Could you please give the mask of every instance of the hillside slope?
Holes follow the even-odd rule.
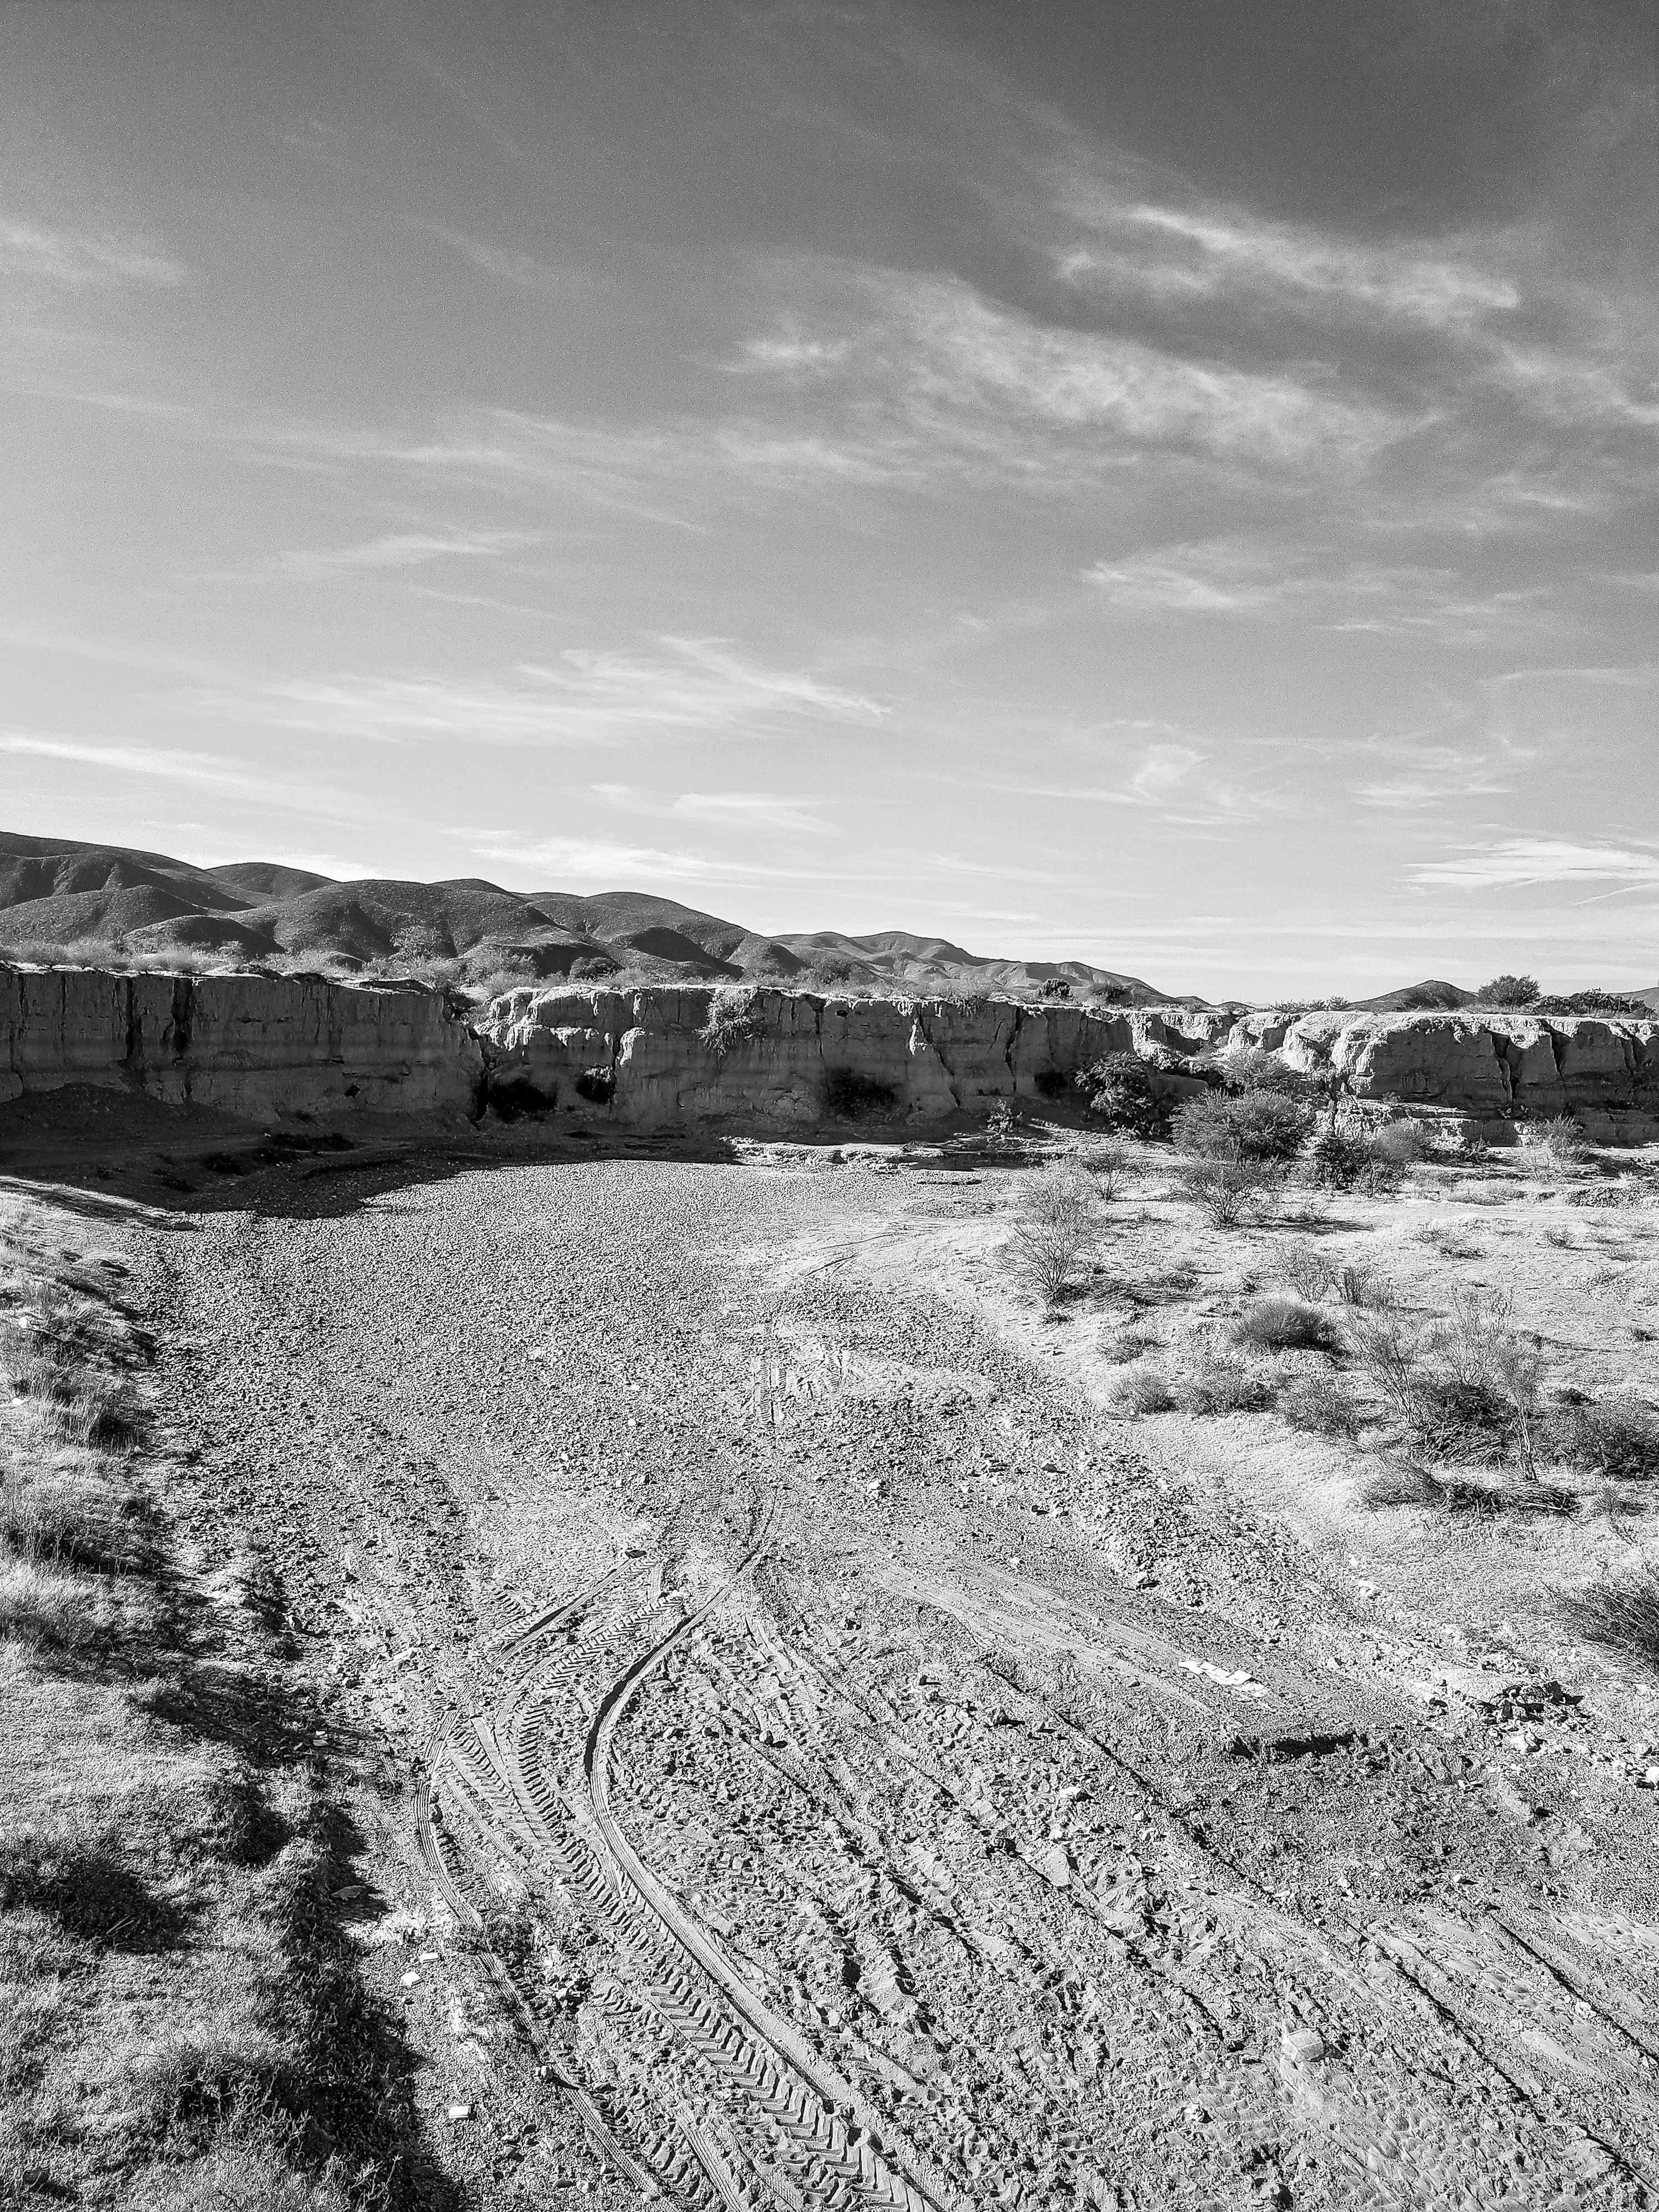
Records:
[[[554,890],[522,894],[477,878],[426,883],[391,878],[338,880],[276,862],[246,860],[207,868],[149,852],[0,832],[0,951],[24,960],[94,963],[114,957],[313,965],[384,975],[421,975],[471,986],[629,970],[661,983],[806,977],[875,988],[1030,990],[1057,979],[1150,1004],[1167,996],[1139,978],[1075,962],[1049,963],[976,956],[945,939],[892,931],[857,938],[836,930],[775,937],[657,895],[628,890],[583,896]]]

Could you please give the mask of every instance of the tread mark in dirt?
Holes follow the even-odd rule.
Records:
[[[533,1856],[536,1873],[576,1907],[612,1953],[628,2002],[655,2017],[684,2060],[708,2083],[732,2133],[724,2143],[664,2086],[646,2086],[668,2109],[656,2117],[634,2108],[611,2123],[567,2063],[550,2065],[549,2075],[571,2100],[599,2155],[635,2186],[697,2203],[868,2206],[898,2212],[955,2212],[960,2200],[787,2022],[776,2018],[633,1850],[610,1808],[609,1759],[614,1731],[637,1690],[765,1552],[775,1525],[775,1509],[764,1514],[753,1546],[719,1593],[618,1668],[594,1705],[581,1693],[585,1646],[637,1644],[655,1607],[629,1604],[629,1574],[620,1574],[507,1630],[495,1643],[517,1677],[493,1713],[451,1717],[440,1730],[415,1799],[418,1850],[428,1873],[460,1922],[482,1936],[485,1922],[450,1868],[434,1820],[432,1790],[441,1786],[516,1861]],[[485,1943],[487,1964],[540,2051],[549,2047],[545,2031],[507,1962]],[[580,1765],[562,1784],[551,1765],[580,1748]],[[619,2138],[621,2127],[636,2140],[644,2161]]]

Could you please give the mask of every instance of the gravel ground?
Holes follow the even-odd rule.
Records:
[[[1651,1851],[1651,1813],[1620,1792],[1520,1790],[1496,1749],[1526,1728],[1592,1771],[1595,1713],[1512,1659],[1461,1688],[1425,1687],[1445,1652],[1430,1607],[1401,1599],[1382,1653],[1344,1563],[1260,1486],[1225,1480],[1227,1422],[1195,1459],[1174,1430],[1104,1413],[1077,1322],[1048,1326],[1008,1292],[998,1258],[1009,1176],[750,1148],[732,1161],[592,1157],[482,1167],[415,1162],[253,1188],[238,1210],[175,1213],[148,1249],[167,1395],[191,1464],[196,1542],[289,1629],[295,1668],[327,1698],[368,1845],[351,1915],[372,1982],[427,2059],[418,2091],[463,2201],[722,2203],[1640,2205],[1654,2185],[1656,1932],[1608,1863],[1614,1838]]]

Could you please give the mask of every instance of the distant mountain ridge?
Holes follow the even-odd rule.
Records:
[[[200,957],[221,952],[230,961],[304,961],[353,972],[407,973],[456,963],[458,981],[570,976],[593,981],[625,969],[662,981],[809,980],[920,991],[930,986],[1003,990],[1036,988],[1057,980],[1140,1004],[1168,1000],[1144,979],[1076,961],[1049,963],[975,956],[945,939],[890,930],[861,937],[835,931],[769,935],[644,891],[514,893],[486,880],[337,879],[280,864],[250,860],[203,868],[155,852],[0,832],[0,957]]]

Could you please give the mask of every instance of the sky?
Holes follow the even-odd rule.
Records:
[[[515,890],[650,890],[767,931],[913,929],[989,953],[1089,959],[1182,992],[1317,995],[1527,969],[1553,989],[1650,986],[1659,970],[1659,21],[1649,1],[946,0],[906,5],[440,0],[9,0],[0,14],[0,826],[218,860],[272,858],[340,876],[483,877]]]

